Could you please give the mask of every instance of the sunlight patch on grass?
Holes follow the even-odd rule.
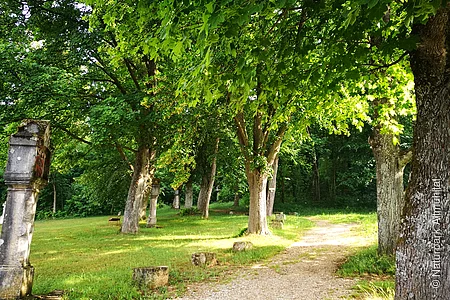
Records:
[[[393,280],[387,281],[374,281],[361,280],[352,288],[356,291],[353,296],[359,299],[370,300],[393,300],[395,292],[395,285]]]
[[[188,283],[217,277],[231,267],[242,265],[264,264],[267,259],[283,250],[301,237],[314,223],[302,217],[288,215],[283,230],[272,230],[272,236],[252,235],[237,237],[247,226],[248,216],[242,215],[229,215],[226,210],[231,208],[231,203],[210,206],[214,210],[225,210],[212,212],[208,220],[202,219],[199,215],[179,217],[178,212],[167,207],[158,210],[158,223],[162,228],[147,228],[143,224],[138,235],[124,235],[119,233],[119,227],[108,224],[108,216],[79,219],[37,221],[31,252],[31,263],[35,268],[36,274],[33,292],[37,294],[44,294],[56,289],[68,291],[70,299],[139,299],[143,297],[131,283],[132,269],[136,267],[168,265],[170,274],[170,288],[164,288],[145,295],[146,299],[169,298],[182,292]],[[193,267],[190,261],[192,253],[201,252],[216,252],[220,265],[210,268]],[[251,241],[254,246],[252,250],[236,253],[232,251],[234,241]]]

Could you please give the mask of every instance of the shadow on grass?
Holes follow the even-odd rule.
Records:
[[[138,235],[124,235],[119,233],[119,227],[108,223],[108,216],[80,219],[51,220],[36,222],[36,229],[32,246],[31,261],[36,270],[36,281],[33,289],[36,294],[44,294],[56,289],[70,291],[69,299],[138,299],[142,296],[131,283],[132,269],[136,267],[169,265],[171,277],[170,282],[171,286],[156,293],[154,297],[150,295],[148,299],[163,297],[182,291],[186,282],[198,281],[216,276],[228,268],[251,264],[268,258],[278,253],[298,239],[301,233],[312,226],[312,222],[298,217],[289,216],[283,231],[275,231],[272,237],[246,236],[238,239],[251,241],[255,247],[249,251],[234,253],[231,249],[239,234],[247,225],[248,216],[228,214],[222,203],[218,211],[213,212],[207,221],[198,216],[177,216],[177,211],[165,208],[158,211],[158,223],[162,228],[146,228],[143,224]],[[190,262],[192,253],[203,252],[216,252],[221,265],[211,268],[194,268]]]

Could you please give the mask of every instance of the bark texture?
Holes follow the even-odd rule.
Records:
[[[376,161],[377,191],[377,206],[378,228],[378,253],[381,255],[394,255],[400,232],[400,223],[401,215],[404,204],[403,171],[406,164],[410,160],[411,152],[402,152],[397,144],[395,146],[393,142],[394,134],[381,134],[381,126],[376,126],[369,141]]]
[[[245,160],[245,168],[247,180],[249,186],[250,198],[249,209],[248,234],[256,234],[265,235],[270,234],[267,223],[267,185],[268,175],[267,168],[272,168],[280,150],[281,144],[285,133],[287,129],[287,124],[281,124],[276,133],[272,133],[272,139],[268,139],[271,134],[268,124],[264,124],[264,118],[261,112],[256,113],[253,117],[253,123],[251,127],[252,134],[250,137],[247,131],[247,125],[242,111],[234,117],[240,148]]]
[[[272,172],[272,176],[269,180],[268,178],[267,189],[267,199],[266,204],[267,216],[271,216],[273,212],[273,208],[275,199],[276,189],[277,174],[278,170],[278,164],[279,160],[277,155],[273,164],[272,168],[273,174]]]
[[[152,169],[150,165],[152,158],[152,153],[148,147],[140,146],[137,152],[133,169],[133,174],[127,198],[121,230],[122,233],[133,234],[137,234],[139,227],[140,214],[142,210],[142,206],[144,199],[148,199],[151,191]]]
[[[422,300],[429,299],[443,300],[450,299],[450,240],[448,204],[450,169],[450,63],[447,57],[449,50],[449,5],[438,10],[435,16],[429,18],[427,23],[423,25],[414,25],[413,32],[420,38],[418,48],[411,53],[410,60],[414,76],[417,107],[417,120],[415,126],[414,139],[413,143],[414,151],[411,165],[412,169],[410,183],[406,192],[404,215],[401,226],[401,234],[397,252],[396,293],[395,300],[412,299]]]
[[[249,213],[248,232],[250,233],[264,235],[270,234],[267,223],[266,195],[267,183],[268,178],[267,174],[263,173],[256,169],[251,171],[250,168],[247,168],[247,178],[249,186],[250,198],[249,209]]]
[[[213,189],[217,165],[216,164],[216,156],[218,152],[219,142],[219,138],[216,138],[216,141],[214,149],[214,156],[211,162],[209,172],[205,172],[202,177],[202,181],[198,198],[197,204],[197,208],[202,214],[202,218],[209,218],[209,206],[212,193]]]

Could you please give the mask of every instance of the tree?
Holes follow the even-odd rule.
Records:
[[[199,152],[197,156],[198,159],[197,168],[200,171],[201,177],[200,191],[198,197],[197,204],[197,208],[202,214],[203,218],[209,218],[209,206],[214,185],[217,167],[217,156],[219,149],[219,144],[220,140],[218,136],[210,146],[213,146],[212,152],[207,152],[206,149],[208,144],[200,146],[202,148]]]
[[[14,2],[8,4],[18,10],[23,19],[18,23],[27,27],[26,41],[21,50],[22,54],[20,64],[16,60],[14,56],[8,57],[8,65],[5,69],[16,70],[15,74],[11,72],[7,87],[9,103],[2,115],[9,121],[27,117],[44,118],[52,121],[53,127],[79,141],[96,148],[109,147],[116,150],[131,172],[131,179],[121,232],[135,234],[138,230],[139,213],[149,194],[157,149],[161,142],[160,135],[164,129],[159,121],[172,115],[171,87],[169,83],[177,81],[171,76],[177,73],[161,72],[167,67],[166,71],[173,70],[172,66],[167,65],[162,57],[157,61],[140,51],[128,51],[136,45],[132,39],[125,49],[117,42],[120,38],[104,19],[111,20],[107,10],[100,5],[94,5],[94,15],[91,7],[78,3],[63,1],[27,1],[26,14],[22,14],[21,4]],[[90,32],[87,17],[95,28]]]
[[[360,16],[365,19],[364,24],[370,26],[379,23],[382,18],[387,15],[385,5],[389,5],[388,12],[400,16],[397,22],[397,30],[388,35],[385,44],[389,46],[388,51],[406,46],[408,41],[413,42],[408,51],[411,68],[414,76],[417,116],[414,129],[413,146],[413,154],[411,164],[411,177],[406,193],[399,242],[396,254],[397,263],[396,280],[396,299],[448,299],[450,290],[449,265],[449,221],[446,215],[449,209],[447,195],[450,183],[450,133],[448,129],[450,125],[449,79],[447,54],[449,46],[448,42],[450,35],[448,30],[450,7],[447,2],[407,1],[399,5],[395,2],[364,5],[359,3],[352,6],[349,21],[350,23]]]
[[[325,96],[317,89],[308,83],[311,78],[315,79],[318,87],[326,83],[333,87],[334,75],[322,76],[329,66],[324,66],[323,60],[317,57],[324,51],[317,43],[322,33],[318,29],[327,10],[308,2],[307,8],[299,8],[292,3],[279,6],[266,2],[240,7],[236,2],[229,6],[216,3],[206,14],[215,19],[205,25],[209,43],[205,51],[207,71],[203,73],[203,90],[207,101],[213,101],[217,91],[226,95],[228,108],[235,112],[234,119],[237,135],[244,161],[246,175],[250,192],[248,233],[268,234],[266,193],[268,177],[278,154],[284,137],[287,131],[296,127],[303,131],[316,115],[323,113],[329,109],[327,102],[333,99],[338,88],[334,81],[335,92],[331,87]],[[349,115],[355,112],[347,109],[345,113]],[[335,114],[330,114],[330,120],[334,118]],[[340,126],[337,121],[332,127]]]
[[[273,164],[272,168],[272,172],[271,176],[268,181],[267,188],[267,193],[266,206],[267,216],[271,216],[273,212],[273,208],[275,200],[276,190],[276,184],[277,174],[278,170],[279,156],[277,155]]]
[[[189,102],[196,103],[202,100],[209,104],[217,104],[218,99],[226,99],[225,107],[234,114],[233,118],[244,161],[250,193],[249,233],[268,234],[266,215],[266,194],[268,174],[278,154],[282,140],[288,129],[297,126],[290,122],[293,115],[298,114],[299,128],[305,129],[314,116],[321,115],[322,120],[331,111],[328,122],[332,127],[341,127],[347,117],[360,113],[352,110],[355,106],[344,101],[340,102],[341,108],[331,109],[331,104],[341,91],[336,78],[343,75],[341,70],[331,67],[332,60],[326,57],[321,42],[329,29],[325,24],[330,13],[341,5],[331,2],[330,6],[308,1],[301,6],[291,1],[250,3],[211,1],[180,2],[167,0],[149,5],[145,2],[118,2],[103,8],[107,10],[105,22],[118,32],[120,48],[128,48],[129,40],[134,36],[143,52],[158,56],[159,51],[166,53],[177,61],[190,61],[189,71],[181,75],[178,94],[182,94],[189,90]],[[153,33],[143,29],[155,19],[159,20],[155,29],[164,39],[155,39]],[[124,11],[133,14],[134,18],[121,17]],[[311,80],[315,82],[315,86],[310,85]],[[116,26],[119,19],[121,26]]]
[[[368,7],[343,3],[343,7],[348,13],[347,19],[342,21],[344,27],[338,27],[333,30],[335,35],[344,37],[339,43],[345,47],[345,55],[342,61],[351,60],[358,69],[358,74],[349,78],[348,88],[352,93],[359,94],[361,98],[370,103],[370,117],[373,131],[369,142],[372,148],[376,163],[377,175],[377,204],[378,220],[379,254],[392,255],[394,254],[399,235],[400,218],[403,205],[403,170],[411,157],[411,152],[400,148],[399,142],[403,127],[399,122],[399,117],[407,115],[411,116],[416,112],[413,104],[411,71],[405,62],[408,51],[414,48],[414,39],[404,37],[408,30],[401,25],[405,15],[400,12],[401,8],[396,4],[384,4],[371,3]],[[356,18],[363,14],[366,18]],[[376,18],[376,23],[369,20]],[[348,69],[343,62],[342,67]]]
[[[410,149],[401,149],[399,142],[399,133],[394,133],[389,125],[393,123],[390,115],[386,121],[381,115],[383,110],[388,113],[394,111],[396,106],[402,105],[400,99],[392,99],[384,98],[382,99],[377,99],[372,102],[375,109],[374,116],[374,120],[377,124],[373,126],[372,134],[369,140],[376,162],[377,178],[377,204],[378,226],[378,254],[383,255],[394,255],[400,234],[400,223],[402,212],[404,205],[404,194],[403,171],[405,167],[411,160],[412,152]]]
[[[415,23],[412,33],[418,36],[419,43],[416,49],[411,52],[410,57],[411,66],[414,75],[417,109],[417,119],[414,130],[413,152],[410,183],[406,193],[404,215],[401,231],[402,232],[397,254],[396,291],[396,299],[448,299],[450,295],[450,267],[448,263],[450,256],[450,223],[447,215],[449,207],[448,196],[450,185],[450,133],[448,129],[450,125],[450,84],[450,76],[447,71],[449,67],[448,52],[450,48],[448,41],[450,37],[449,27],[450,23],[450,5],[446,3],[438,9],[435,15],[429,17],[426,24]]]

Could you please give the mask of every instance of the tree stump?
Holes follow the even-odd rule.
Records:
[[[140,290],[154,289],[168,284],[169,272],[167,266],[154,266],[150,267],[133,268],[133,274],[132,278],[133,282],[137,285]]]
[[[249,250],[253,248],[253,244],[251,242],[243,241],[238,241],[233,244],[233,251],[235,252],[239,252]]]
[[[191,261],[193,265],[198,266],[205,266],[205,265],[209,266],[213,266],[217,264],[216,254],[215,253],[207,252],[202,252],[200,253],[196,253],[192,254],[192,256]]]

